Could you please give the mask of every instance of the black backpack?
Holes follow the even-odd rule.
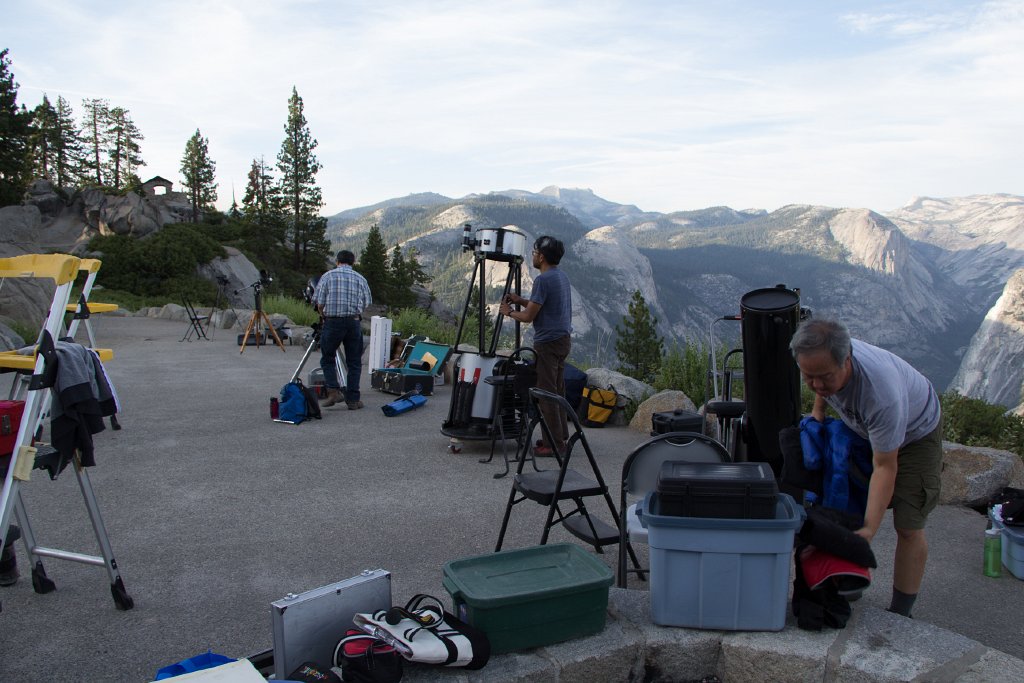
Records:
[[[317,395],[314,389],[310,387],[306,387],[298,377],[295,382],[302,391],[306,401],[306,419],[322,419],[322,414]]]

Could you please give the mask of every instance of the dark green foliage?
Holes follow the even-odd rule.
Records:
[[[615,330],[618,337],[614,346],[620,363],[618,371],[626,375],[647,383],[652,382],[660,369],[664,347],[662,338],[658,336],[656,330],[657,318],[652,315],[642,294],[637,290],[633,295],[628,307],[628,311],[622,322],[622,329],[617,324]]]
[[[17,105],[18,85],[9,69],[10,63],[7,49],[0,50],[0,207],[19,203],[27,187],[30,173],[29,157],[30,117],[24,106]]]
[[[656,391],[671,390],[680,390],[697,405],[701,405],[705,398],[705,387],[708,381],[709,357],[702,342],[686,342],[681,345],[675,344],[663,358],[653,385]]]
[[[400,308],[406,308],[415,304],[415,295],[410,289],[414,282],[414,278],[409,265],[399,245],[394,246],[389,263],[387,292],[388,298],[386,302],[389,306]]]
[[[1024,418],[1007,413],[1005,406],[989,404],[983,400],[968,398],[954,392],[947,392],[941,396],[943,415],[943,436],[944,440],[972,446],[982,446],[1012,451],[1024,457]]]
[[[319,143],[311,136],[303,111],[305,106],[294,87],[288,105],[288,118],[284,128],[286,135],[277,158],[277,167],[281,174],[280,183],[280,192],[294,254],[293,267],[298,270],[306,269],[313,263],[322,261],[329,255],[330,245],[325,236],[326,220],[319,217],[319,211],[322,204],[322,192],[314,179],[321,166],[313,152]]]
[[[253,160],[242,202],[242,215],[246,224],[250,226],[254,234],[253,239],[261,245],[260,251],[264,251],[272,247],[286,244],[287,229],[280,196],[269,169],[262,158]]]
[[[385,301],[389,292],[389,278],[387,248],[381,235],[378,225],[372,225],[365,246],[360,254],[357,254],[358,270],[366,279],[370,287],[371,292],[375,300]]]
[[[103,261],[103,282],[105,287],[126,291],[141,296],[164,294],[176,298],[187,295],[197,302],[212,302],[216,292],[215,284],[197,276],[197,266],[225,255],[222,246],[191,225],[173,224],[148,237],[140,239],[130,236],[104,236],[93,238],[88,245],[91,251],[99,252]]]
[[[105,176],[108,184],[116,191],[122,191],[130,181],[131,177],[137,175],[137,171],[144,163],[141,156],[141,149],[139,143],[145,138],[132,120],[127,109],[120,107],[113,107],[107,111],[107,147],[105,151],[107,156]]]
[[[217,195],[215,176],[215,162],[210,158],[208,150],[208,140],[202,136],[197,127],[195,134],[187,141],[180,169],[185,187],[192,207],[192,223],[198,223],[202,211],[206,209],[216,201]]]

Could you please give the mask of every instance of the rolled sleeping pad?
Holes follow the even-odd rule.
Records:
[[[410,411],[423,405],[427,402],[427,398],[418,394],[413,394],[408,396],[399,398],[381,407],[386,416],[391,417]]]

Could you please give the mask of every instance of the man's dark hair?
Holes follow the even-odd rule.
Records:
[[[342,250],[337,253],[336,260],[338,264],[354,265],[355,261],[355,257],[354,253],[348,250]]]
[[[837,365],[843,365],[851,353],[851,337],[844,324],[836,320],[825,318],[812,318],[801,324],[794,333],[790,343],[790,350],[795,358],[802,354],[824,350],[828,352]]]
[[[552,265],[558,265],[563,257],[565,251],[563,243],[559,240],[550,236],[545,235],[538,238],[534,245],[534,249],[544,257],[545,261]]]

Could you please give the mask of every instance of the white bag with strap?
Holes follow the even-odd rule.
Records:
[[[489,660],[490,646],[486,634],[460,620],[445,610],[441,602],[432,596],[417,594],[403,607],[394,606],[387,610],[379,610],[373,613],[356,613],[353,619],[356,626],[365,632],[391,645],[407,660],[421,663],[470,669],[481,669]]]

